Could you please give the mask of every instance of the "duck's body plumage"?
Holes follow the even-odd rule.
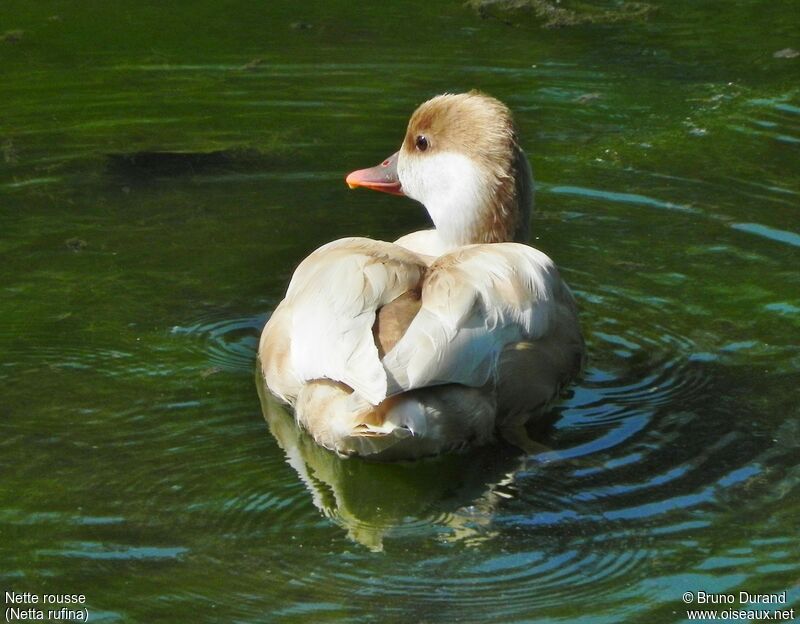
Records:
[[[531,415],[542,409],[580,369],[584,351],[574,299],[549,258],[538,250],[510,239],[526,237],[531,190],[530,174],[504,107],[495,100],[479,94],[439,97],[421,106],[413,118],[397,165],[404,192],[423,200],[438,228],[410,234],[390,243],[363,238],[347,238],[328,243],[311,254],[297,267],[284,298],[262,333],[258,354],[269,391],[294,407],[298,422],[322,445],[343,454],[368,455],[383,459],[419,457],[490,440],[496,428],[518,431]],[[431,182],[426,169],[415,166],[416,153],[406,146],[424,124],[436,147],[454,138],[433,132],[442,122],[431,102],[444,101],[452,118],[453,105],[465,102],[494,118],[505,110],[503,127],[510,127],[505,164],[494,152],[483,169],[474,165],[474,157],[458,153],[457,145],[421,161],[445,178],[454,174],[459,186],[442,200],[425,201]],[[468,214],[453,214],[454,202]]]

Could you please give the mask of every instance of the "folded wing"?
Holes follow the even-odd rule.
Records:
[[[558,324],[574,324],[577,331],[577,316],[573,298],[550,259],[536,249],[518,243],[501,243],[488,245],[471,245],[441,257],[431,266],[425,278],[422,291],[422,306],[403,337],[382,361],[388,377],[387,394],[391,395],[418,388],[447,383],[478,387],[488,382],[495,370],[499,355],[507,345],[523,340],[535,341],[547,335]]]
[[[419,285],[426,267],[416,255],[390,243],[363,238],[348,238],[338,240],[321,247],[306,258],[296,270],[290,283],[285,300],[281,305],[281,316],[287,320],[290,349],[289,361],[295,377],[301,382],[325,378],[345,383],[371,403],[377,404],[387,396],[387,377],[379,357],[372,331],[377,309]]]

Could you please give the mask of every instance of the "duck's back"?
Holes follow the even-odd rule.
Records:
[[[259,351],[267,386],[276,394],[295,406],[297,418],[321,444],[342,453],[375,454],[388,458],[418,456],[489,439],[496,425],[519,424],[554,397],[560,386],[576,374],[584,353],[574,301],[549,258],[531,247],[515,243],[470,245],[441,256],[429,265],[426,258],[395,244],[356,238],[336,241],[317,250],[296,269],[286,296],[264,330]]]

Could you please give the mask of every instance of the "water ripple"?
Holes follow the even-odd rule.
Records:
[[[173,327],[171,333],[176,336],[186,336],[198,339],[190,346],[193,351],[207,355],[210,370],[244,373],[252,373],[260,332],[266,320],[263,315],[233,318],[225,317],[220,314],[215,314],[195,321],[190,325]]]

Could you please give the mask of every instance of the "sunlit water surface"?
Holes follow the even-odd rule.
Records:
[[[379,8],[350,3],[194,3],[178,9],[113,2],[83,8],[52,1],[7,3],[1,8],[3,95],[0,104],[0,428],[0,575],[3,590],[86,594],[91,621],[293,622],[551,622],[684,621],[683,592],[783,592],[797,605],[800,585],[800,394],[800,59],[784,50],[800,43],[793,2],[662,2],[645,18],[544,30],[532,14],[484,15],[456,3],[399,2]],[[585,375],[553,412],[538,439],[553,451],[529,457],[503,445],[415,464],[380,465],[335,457],[313,445],[253,382],[258,335],[299,260],[323,242],[348,234],[390,239],[426,225],[425,213],[410,201],[345,189],[345,172],[375,163],[398,148],[409,112],[430,95],[479,87],[512,106],[538,182],[532,243],[554,257],[578,298],[591,357]]]

